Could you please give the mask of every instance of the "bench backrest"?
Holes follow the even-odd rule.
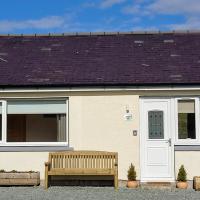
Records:
[[[114,152],[91,151],[67,151],[65,152],[59,152],[49,153],[49,161],[51,164],[51,168],[72,168],[87,169],[85,168],[92,169],[114,169],[115,165],[119,164],[118,163],[118,154]]]

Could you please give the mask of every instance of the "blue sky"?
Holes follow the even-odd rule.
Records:
[[[199,29],[200,25],[200,0],[1,0],[0,23],[0,33],[50,33],[77,32],[89,32],[112,31],[125,31],[158,30],[174,30]]]

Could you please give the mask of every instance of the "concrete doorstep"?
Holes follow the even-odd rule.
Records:
[[[149,182],[145,183],[140,183],[140,188],[145,189],[171,189],[176,188],[176,183],[174,182]]]

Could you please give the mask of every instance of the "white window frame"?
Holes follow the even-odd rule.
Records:
[[[2,106],[2,114],[1,112],[2,118],[2,123],[1,121],[2,125],[2,140],[0,142],[1,145],[4,144],[7,138],[6,134],[5,134],[7,130],[7,110],[6,112],[7,108],[7,104],[5,100],[0,100],[0,102]]]
[[[175,128],[176,132],[175,137],[175,145],[199,145],[200,143],[200,136],[199,138],[200,133],[199,129],[200,115],[200,107],[199,109],[200,104],[199,102],[200,98],[198,97],[178,97],[180,98],[175,98]],[[179,139],[178,136],[178,100],[194,100],[195,102],[195,131],[196,139]]]
[[[2,141],[0,141],[0,146],[24,146],[22,147],[27,146],[68,146],[69,141],[68,132],[68,115],[69,117],[68,110],[68,99],[64,98],[66,99],[61,98],[63,99],[55,98],[57,99],[47,98],[44,99],[40,98],[39,99],[34,98],[30,98],[25,100],[31,100],[31,101],[38,100],[66,100],[66,136],[66,142],[7,142],[7,101],[12,100],[14,99],[0,100],[0,103],[2,103]],[[15,99],[19,101],[25,99],[21,98],[19,99]]]

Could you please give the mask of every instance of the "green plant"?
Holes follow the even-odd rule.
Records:
[[[2,169],[1,168],[0,173],[4,173],[5,171],[6,170]]]
[[[135,167],[132,163],[131,164],[128,171],[127,177],[129,181],[135,181],[137,176],[136,174]]]
[[[177,178],[177,181],[186,182],[187,180],[187,175],[186,171],[183,164],[182,166],[181,164],[181,168],[180,166]]]

